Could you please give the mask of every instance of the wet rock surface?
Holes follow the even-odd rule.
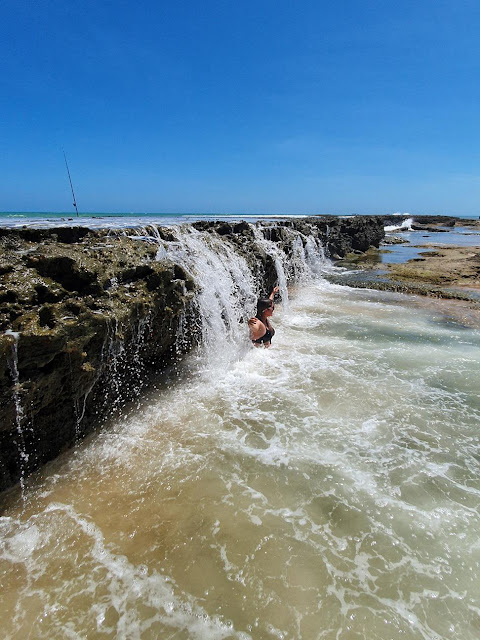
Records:
[[[176,242],[172,229],[159,227],[154,229],[157,242],[142,237],[138,230],[104,231],[65,227],[48,229],[0,229],[0,490],[6,489],[69,447],[101,423],[102,419],[138,395],[152,377],[194,346],[199,338],[199,318],[195,316],[196,283],[182,267],[167,259],[158,259],[159,243]],[[285,252],[289,253],[288,229],[295,228],[300,237],[315,236],[326,249],[327,255],[339,257],[378,246],[384,235],[382,218],[365,216],[352,218],[316,217],[264,225],[264,236]],[[200,222],[191,225],[195,230],[219,235],[246,260],[256,274],[259,295],[266,295],[277,281],[274,259],[256,241],[253,226],[246,223]],[[178,341],[182,322],[189,315],[190,334]]]
[[[49,232],[26,231],[5,233],[0,237],[2,273],[0,291],[0,352],[2,365],[0,369],[0,488],[5,488],[70,446],[119,404],[135,396],[152,371],[170,359],[174,348],[179,319],[193,296],[194,283],[179,266],[155,261],[156,247],[121,236],[111,237],[106,233],[77,229],[56,229]]]

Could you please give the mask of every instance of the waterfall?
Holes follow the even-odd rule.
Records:
[[[200,336],[201,351],[221,357],[225,350],[233,347],[240,348],[245,345],[245,319],[254,313],[256,298],[256,278],[244,257],[240,255],[233,244],[226,238],[198,230],[190,225],[183,225],[169,229],[172,240],[166,240],[160,235],[158,228],[150,227],[141,230],[136,238],[157,243],[157,261],[168,260],[182,267],[188,275],[192,277],[197,287],[196,296],[191,306],[187,308],[180,320],[177,332],[177,349],[180,354],[188,340],[187,335],[192,332]]]
[[[131,237],[141,241],[151,242],[157,245],[156,260],[168,260],[182,267],[195,281],[197,289],[192,308],[188,308],[179,323],[177,338],[178,351],[182,352],[188,332],[194,331],[200,334],[201,349],[204,353],[220,355],[234,347],[238,349],[247,344],[246,320],[255,314],[256,301],[264,284],[261,280],[263,274],[261,261],[256,262],[255,252],[264,253],[273,264],[283,308],[288,309],[288,285],[317,278],[328,264],[323,247],[312,227],[308,235],[286,226],[274,226],[258,223],[246,225],[252,238],[248,252],[226,235],[222,235],[188,224],[168,228],[168,233],[154,226],[139,229]],[[276,241],[271,238],[272,233],[277,235]]]
[[[252,225],[256,242],[273,260],[275,265],[280,295],[285,307],[288,307],[288,299],[287,280],[286,265],[287,255],[278,247],[276,243],[265,237],[265,231],[268,230],[263,227]]]
[[[325,257],[325,250],[319,239],[310,235],[308,236],[302,236],[301,241],[296,243],[297,253],[297,262],[300,267],[301,273],[301,277],[297,277],[297,281],[313,280],[321,276],[330,265],[330,261]]]
[[[284,305],[288,308],[288,298],[287,283],[297,284],[310,281],[319,277],[330,264],[325,255],[325,250],[320,240],[314,233],[312,227],[307,235],[299,230],[287,227],[280,228],[283,238],[282,243],[270,240],[268,236],[273,231],[271,226],[258,225],[253,227],[256,241],[274,261],[277,273],[278,284]],[[276,234],[279,228],[274,227]]]
[[[4,334],[12,337],[11,358],[8,363],[13,383],[13,399],[15,411],[15,426],[18,439],[16,443],[20,465],[20,483],[23,495],[24,482],[26,474],[28,461],[29,457],[27,452],[23,422],[24,422],[24,411],[21,400],[18,361],[18,347],[20,336],[18,332],[7,330]]]

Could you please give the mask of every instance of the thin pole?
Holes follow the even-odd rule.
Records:
[[[68,164],[65,152],[62,148],[63,152],[66,166],[69,180],[71,188],[73,199],[73,205],[75,209],[77,217],[79,216],[78,210],[77,207],[75,195],[72,182]]]

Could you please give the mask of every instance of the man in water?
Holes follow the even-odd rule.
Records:
[[[273,302],[275,294],[279,292],[279,287],[275,285],[269,297],[265,299],[259,299],[257,303],[257,312],[256,316],[249,319],[248,324],[250,331],[250,338],[256,347],[263,345],[266,349],[271,346],[271,340],[275,332],[274,327],[270,324],[269,319],[272,315],[274,310],[274,304]]]

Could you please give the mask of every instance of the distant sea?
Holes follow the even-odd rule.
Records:
[[[130,212],[118,213],[82,213],[78,216],[72,213],[60,212],[0,212],[0,226],[12,228],[25,226],[40,228],[54,227],[59,225],[86,226],[90,228],[118,228],[142,226],[150,224],[173,225],[201,220],[226,220],[235,221],[246,220],[252,222],[260,220],[279,220],[289,218],[298,218],[307,217],[313,214],[247,214],[213,213],[137,213]],[[463,215],[456,215],[452,217],[463,219],[475,218],[477,216]],[[390,215],[411,215],[406,213]],[[346,217],[355,214],[345,214]]]
[[[61,225],[84,226],[91,228],[119,228],[143,226],[151,224],[170,225],[176,225],[201,220],[225,220],[236,221],[247,220],[253,222],[259,220],[278,220],[288,218],[298,218],[307,217],[307,214],[299,215],[280,214],[276,215],[262,215],[219,213],[156,213],[80,213],[78,217],[74,214],[61,212],[0,212],[0,226],[9,228],[26,226],[40,228],[47,228]]]

